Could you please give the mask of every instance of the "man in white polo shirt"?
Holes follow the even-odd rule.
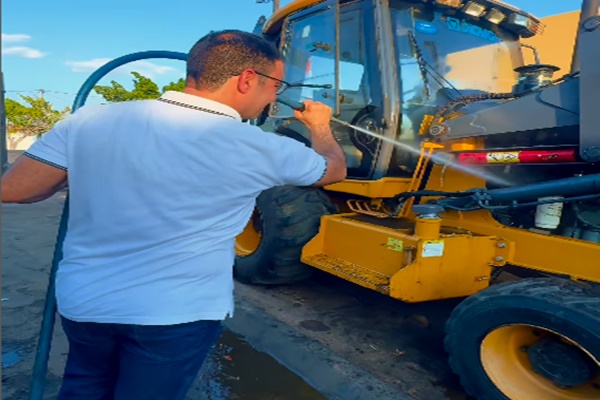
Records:
[[[236,31],[209,33],[190,49],[185,92],[166,92],[160,99],[83,107],[48,131],[18,160],[2,179],[2,202],[30,203],[45,199],[69,183],[70,218],[56,280],[57,305],[70,346],[60,399],[170,400],[183,399],[209,351],[220,334],[220,321],[233,314],[233,283],[234,241],[251,216],[257,196],[264,190],[280,185],[321,186],[345,179],[346,173],[345,157],[330,131],[331,108],[317,102],[305,101],[306,110],[295,114],[312,132],[312,149],[297,141],[264,131],[241,121],[256,118],[268,104],[274,102],[281,87],[284,67],[276,47],[258,36]]]

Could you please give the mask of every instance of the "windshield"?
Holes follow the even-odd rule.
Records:
[[[395,32],[395,43],[400,71],[403,100],[421,103],[444,102],[438,98],[441,90],[454,98],[461,94],[510,92],[516,81],[514,68],[521,65],[520,54],[520,46],[517,38],[491,24],[477,25],[463,14],[446,15],[439,11],[428,10],[422,7],[406,7],[402,9],[392,9],[392,16]]]
[[[391,0],[391,9],[398,74],[399,90],[402,102],[401,122],[397,140],[417,148],[421,140],[420,129],[425,115],[435,115],[439,108],[454,99],[463,95],[510,92],[516,81],[515,67],[522,65],[520,45],[516,37],[502,31],[496,26],[482,22],[478,26],[463,14],[457,13],[450,15],[424,5],[408,5],[404,2]],[[404,176],[411,173],[419,158],[397,147],[393,151],[392,161],[388,174],[392,176]]]

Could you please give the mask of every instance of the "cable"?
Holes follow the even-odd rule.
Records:
[[[78,94],[77,93],[48,90],[42,89],[37,89],[33,90],[5,90],[5,92],[9,93],[30,92],[34,92],[36,93],[42,90],[44,94],[48,93],[61,94],[66,95],[70,95],[74,96]],[[96,95],[91,95],[91,97],[100,97],[102,96]]]
[[[51,93],[46,92],[49,96],[59,100],[65,102],[69,103],[71,101],[66,99],[56,95],[57,94]]]

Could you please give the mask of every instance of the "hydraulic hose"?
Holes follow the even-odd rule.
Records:
[[[591,174],[593,175],[580,176],[548,181],[529,185],[498,189],[488,190],[482,190],[474,193],[470,196],[455,198],[446,198],[435,201],[435,203],[449,208],[464,207],[468,206],[475,201],[483,201],[493,203],[510,203],[536,200],[540,198],[552,196],[577,197],[585,196],[600,195],[600,174]]]
[[[62,249],[68,226],[69,204],[69,198],[67,193],[58,230],[57,239],[54,252],[44,306],[43,314],[30,387],[29,400],[42,400],[43,396],[49,356],[56,315],[55,280],[58,265],[63,257]],[[127,63],[144,59],[160,58],[187,61],[187,54],[178,52],[156,50],[129,54],[112,60],[95,71],[83,84],[77,94],[72,107],[72,113],[84,105],[90,92],[98,82],[102,78],[111,71]]]

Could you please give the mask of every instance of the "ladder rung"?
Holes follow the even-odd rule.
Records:
[[[306,258],[302,261],[307,264],[347,279],[361,285],[378,291],[384,294],[389,294],[389,286],[391,277],[381,273],[344,260],[324,253],[317,253]]]

